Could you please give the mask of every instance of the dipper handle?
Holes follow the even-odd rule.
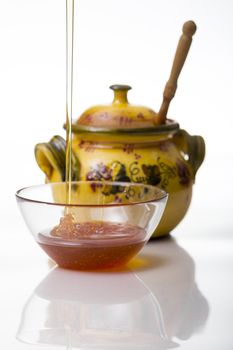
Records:
[[[156,120],[156,124],[163,124],[165,123],[168,110],[170,102],[174,96],[177,88],[177,81],[187,56],[190,47],[192,42],[192,37],[196,31],[196,24],[192,21],[186,21],[183,26],[183,33],[180,38],[176,51],[171,71],[169,79],[165,86],[163,97],[163,101],[157,116]]]

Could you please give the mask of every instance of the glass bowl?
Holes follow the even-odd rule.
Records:
[[[37,242],[46,253],[53,260],[61,267],[65,268],[86,270],[111,268],[124,265],[136,255],[149,239],[159,223],[165,208],[168,194],[155,186],[141,184],[118,182],[81,181],[72,183],[70,189],[69,202],[67,198],[68,191],[66,182],[52,183],[29,187],[17,191],[16,196],[18,204],[27,226]]]

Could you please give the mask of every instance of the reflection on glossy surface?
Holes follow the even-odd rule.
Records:
[[[174,345],[166,336],[160,308],[155,297],[139,278],[129,270],[101,273],[90,273],[71,271],[55,268],[36,289],[26,305],[22,316],[22,320],[18,334],[19,339],[30,343],[65,345],[70,348],[77,347],[85,349],[91,347],[95,349],[105,346],[109,348],[130,348],[136,346],[142,349],[146,346],[151,347],[156,345],[162,348],[170,348]]]
[[[174,239],[170,238],[164,240],[152,242],[150,246],[153,255],[145,255],[141,254],[141,259],[147,268],[140,270],[140,265],[135,269],[138,269],[137,274],[151,290],[156,297],[161,309],[164,321],[167,336],[171,339],[176,339],[176,341],[189,339],[195,332],[200,332],[204,327],[208,318],[209,310],[208,302],[199,290],[195,280],[195,265],[193,260],[189,254],[182,248],[177,243]],[[153,264],[153,270],[150,273],[149,266]]]
[[[17,337],[21,341],[36,344],[61,345],[66,349],[144,349],[169,349],[179,346],[179,339],[187,339],[205,323],[208,313],[208,304],[196,286],[194,279],[194,264],[190,256],[172,240],[168,240],[149,244],[155,244],[157,253],[155,258],[149,255],[141,256],[146,264],[133,265],[127,270],[104,272],[84,272],[70,271],[58,268],[53,269],[35,290],[25,306],[22,315]]]

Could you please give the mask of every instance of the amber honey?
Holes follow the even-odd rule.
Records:
[[[38,234],[38,243],[51,258],[60,266],[65,268],[86,270],[89,269],[99,269],[117,267],[126,264],[134,256],[138,253],[145,243],[145,230],[135,225],[109,222],[91,222],[77,223],[72,225],[62,223],[50,231]]]

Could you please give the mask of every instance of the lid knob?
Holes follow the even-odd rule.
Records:
[[[111,85],[110,88],[111,89],[114,91],[114,96],[113,103],[116,104],[120,104],[118,103],[125,104],[123,103],[128,104],[127,94],[129,90],[133,89],[128,85],[114,84],[116,85]]]

